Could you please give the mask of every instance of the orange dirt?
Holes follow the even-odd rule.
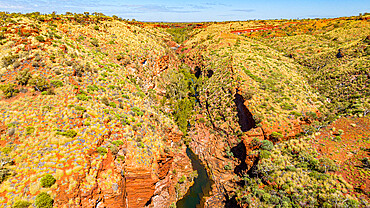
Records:
[[[338,171],[335,173],[342,175],[344,179],[352,185],[357,192],[351,193],[361,198],[370,199],[370,171],[362,167],[362,162],[359,160],[370,156],[368,149],[370,148],[370,120],[369,116],[364,118],[341,118],[329,126],[320,131],[320,135],[315,137],[313,141],[313,147],[318,151],[319,155],[327,157],[335,161],[340,166]],[[339,135],[341,131],[339,130],[343,130],[343,134]]]

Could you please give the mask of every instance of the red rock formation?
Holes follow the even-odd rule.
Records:
[[[127,203],[126,207],[133,208],[137,207],[138,208],[150,204],[150,200],[154,193],[155,189],[155,185],[156,181],[152,178],[152,175],[151,170],[139,168],[135,168],[134,167],[126,169],[127,172],[125,176],[126,188],[125,186],[126,198]]]

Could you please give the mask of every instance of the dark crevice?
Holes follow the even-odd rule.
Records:
[[[207,77],[210,78],[211,78],[214,73],[213,70],[208,70],[207,73]]]
[[[234,172],[236,174],[240,176],[244,176],[243,175],[247,169],[247,165],[245,161],[246,159],[246,147],[244,143],[242,142],[241,141],[238,145],[232,148],[231,149],[232,154],[233,152],[234,157],[240,160],[240,164],[235,167]]]
[[[252,167],[247,171],[247,173],[250,178],[254,178],[258,177],[258,169],[257,165],[258,167],[259,158],[255,159],[257,160],[254,160]]]
[[[236,199],[236,196],[234,196],[230,198],[227,196],[226,197],[225,204],[225,208],[241,208],[241,207],[238,203]]]
[[[215,126],[211,117],[210,109],[209,111],[210,106],[208,102],[208,100],[206,100],[206,108],[209,120],[211,123],[213,128],[215,128]]]
[[[196,78],[199,78],[201,75],[201,68],[199,66],[195,66],[195,70],[194,68]]]
[[[145,204],[144,206],[149,206],[152,202],[153,195]]]
[[[245,132],[255,127],[256,125],[256,123],[251,113],[244,104],[244,100],[243,96],[237,93],[236,92],[234,101],[237,107],[237,111],[238,111],[237,115],[239,119],[239,124],[241,128],[242,131]]]

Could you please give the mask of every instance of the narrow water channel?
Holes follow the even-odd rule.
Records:
[[[205,199],[204,201],[203,197],[208,196],[209,192],[210,192],[212,183],[213,183],[208,176],[207,172],[205,168],[202,164],[200,160],[197,155],[195,155],[189,147],[185,150],[188,156],[191,160],[193,169],[198,171],[198,177],[194,180],[194,184],[190,187],[188,191],[182,199],[177,202],[177,208],[200,208],[204,207]]]

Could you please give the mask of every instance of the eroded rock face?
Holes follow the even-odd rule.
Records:
[[[232,171],[225,171],[224,167],[233,161],[224,157],[224,148],[225,144],[222,138],[219,138],[213,134],[211,134],[209,129],[205,126],[200,124],[196,124],[197,135],[192,134],[192,141],[189,145],[190,147],[199,157],[212,177],[212,180],[215,182],[212,187],[212,196],[218,196],[216,197],[209,197],[205,203],[205,207],[220,207],[225,206],[223,202],[225,199],[224,194],[224,190],[227,189],[231,190],[232,186],[233,175]]]
[[[149,203],[150,205],[150,200],[155,190],[155,186],[156,180],[152,178],[152,176],[151,171],[147,169],[133,168],[129,168],[125,177],[126,185],[126,189],[125,191],[127,195],[126,198],[127,203],[126,207],[143,207]]]
[[[192,171],[191,161],[186,154],[186,147],[183,145],[178,151],[159,154],[156,159],[152,161],[151,166],[145,167],[138,164],[134,160],[129,157],[123,162],[109,150],[107,154],[99,165],[94,167],[93,161],[89,163],[87,168],[88,170],[97,168],[97,174],[92,176],[74,175],[74,183],[78,184],[71,190],[69,184],[59,184],[58,192],[56,196],[54,205],[58,207],[104,207],[123,208],[121,207],[132,208],[153,207],[157,208],[168,207],[182,196],[176,193],[175,187],[180,177],[189,175]],[[168,130],[168,136],[177,142],[181,134],[176,129]],[[191,186],[191,182],[187,181],[178,185],[178,189],[183,193],[186,193],[187,189]],[[116,155],[126,155],[127,150],[124,145],[117,151]],[[89,161],[97,156],[96,152],[92,151],[87,155]],[[169,147],[173,141],[169,139],[168,143]],[[94,184],[90,188],[88,184]]]
[[[191,182],[187,181],[183,183],[178,183],[180,177],[184,175],[187,176],[193,171],[190,160],[186,154],[186,146],[182,145],[179,151],[164,153],[158,156],[158,158],[154,161],[151,169],[143,169],[132,167],[126,167],[125,185],[126,201],[126,207],[132,208],[139,207],[164,208],[169,206],[179,200],[182,195],[179,195],[178,192],[186,193],[187,189],[191,186]],[[168,146],[172,146],[173,142],[181,140],[181,133],[176,129],[167,130]],[[177,183],[177,187],[178,191],[176,192],[175,187]]]
[[[246,132],[238,140],[236,136],[231,135],[223,136],[216,134],[214,129],[203,124],[195,124],[195,127],[190,134],[192,140],[189,146],[199,157],[206,167],[211,176],[214,183],[212,187],[212,191],[211,196],[206,198],[205,207],[238,207],[235,199],[228,197],[234,193],[233,192],[238,182],[235,176],[242,176],[246,174],[253,174],[253,169],[258,162],[258,154],[252,154],[252,151],[258,148],[253,142],[254,139],[261,141],[264,140],[271,140],[270,134],[278,128],[265,129],[263,124],[258,127],[255,126],[255,121],[253,120],[253,116],[245,106],[242,97],[236,97],[235,102],[237,106],[238,110],[239,123],[242,130]],[[298,121],[292,123],[293,129],[287,136],[286,138],[279,138],[279,141],[295,135],[301,131],[301,123]],[[225,146],[229,146],[233,147],[229,151],[233,153],[232,157],[228,156]]]
[[[99,166],[96,177],[94,179],[94,184],[91,188],[87,188],[85,184],[88,184],[88,179],[83,177],[80,175],[74,177],[77,184],[73,190],[69,190],[69,184],[59,184],[59,191],[56,196],[54,205],[57,207],[66,207],[68,204],[73,207],[126,207],[125,198],[125,186],[124,179],[121,174],[121,169],[116,167],[114,164],[114,158],[110,151],[107,156]],[[93,167],[89,164],[89,170]]]

